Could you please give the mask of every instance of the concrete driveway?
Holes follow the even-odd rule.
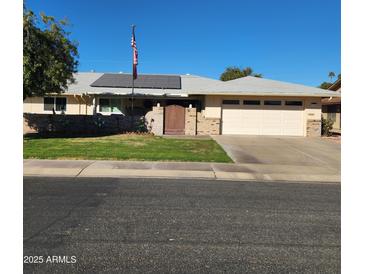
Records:
[[[339,174],[341,162],[340,157],[341,150],[340,145],[327,140],[319,138],[296,137],[266,136],[220,135],[213,137],[223,148],[227,153],[236,163],[247,164],[283,165],[289,168],[292,166],[300,167],[301,166],[308,167],[312,166],[316,168],[322,168]]]

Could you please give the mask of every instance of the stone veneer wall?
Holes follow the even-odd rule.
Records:
[[[164,108],[162,107],[154,106],[152,110],[148,112],[145,116],[147,124],[147,128],[149,132],[153,133],[154,135],[161,136],[163,135],[164,127]]]
[[[320,137],[321,135],[321,120],[314,120],[309,119],[308,121],[307,119],[307,125],[306,129],[307,137]]]
[[[186,108],[185,111],[185,135],[196,135],[197,127],[197,113],[196,108]]]
[[[72,133],[90,133],[94,134],[115,133],[121,133],[131,131],[139,131],[143,132],[147,131],[147,125],[144,116],[135,116],[133,125],[131,116],[117,115],[110,115],[106,116],[100,115],[69,115],[37,114],[23,113],[23,130],[30,132],[46,133],[49,132]]]
[[[207,118],[203,117],[202,113],[198,111],[197,116],[197,135],[219,135],[220,133],[220,118]]]

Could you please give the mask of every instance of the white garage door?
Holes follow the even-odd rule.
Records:
[[[276,135],[299,136],[304,136],[303,121],[303,101],[273,100],[224,100],[222,107],[222,134],[264,135]]]

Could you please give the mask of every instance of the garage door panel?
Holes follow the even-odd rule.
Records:
[[[261,130],[261,135],[281,135],[281,131],[282,115],[280,110],[276,109],[266,109],[260,111],[263,113],[262,118],[263,116]]]
[[[301,106],[297,107],[289,106],[244,106],[241,105],[237,106],[222,107],[222,134],[263,135],[279,135],[302,136],[304,135],[303,120],[303,110]]]
[[[245,133],[242,134],[254,135],[256,135],[260,134],[260,130],[262,118],[262,113],[260,110],[251,108],[249,109],[243,108],[241,111],[242,115],[241,116],[240,127],[243,127],[243,130],[240,131]]]
[[[303,136],[303,112],[301,108],[296,108],[298,109],[291,109],[283,110],[283,135]]]

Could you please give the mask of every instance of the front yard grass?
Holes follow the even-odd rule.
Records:
[[[115,160],[159,161],[182,161],[205,162],[219,162],[228,163],[232,162],[225,152],[214,140],[188,139],[179,139],[165,138],[149,135],[140,135],[127,134],[102,137],[61,138],[50,138],[25,136],[23,143],[23,155],[25,159],[70,159]]]

